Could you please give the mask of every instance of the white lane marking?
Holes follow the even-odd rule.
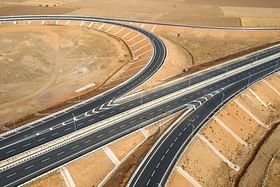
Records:
[[[80,26],[83,26],[84,25],[84,21],[81,21]]]
[[[24,145],[21,147],[26,147],[32,144],[30,143]]]
[[[145,24],[141,24],[140,28],[144,28]]]
[[[68,128],[63,131],[67,131],[73,128],[71,127]]]
[[[45,140],[45,138],[40,138],[42,139],[36,140],[40,142],[41,141]]]
[[[92,139],[90,139],[84,142],[86,144],[92,141]]]
[[[247,147],[249,147],[247,143],[243,140],[234,132],[221,120],[217,117],[215,116],[212,118],[222,127],[229,133],[241,144]]]
[[[5,153],[8,154],[13,152],[17,149],[13,149],[8,151]]]
[[[105,135],[103,134],[100,135],[96,137],[99,138]]]
[[[70,149],[73,150],[79,147],[79,145],[77,145],[73,147]]]
[[[124,124],[119,127],[122,128],[126,126],[125,124]]]
[[[200,185],[198,181],[194,179],[191,175],[180,167],[176,167],[177,171],[186,179],[195,187],[202,187],[202,185]]]
[[[57,156],[61,155],[65,153],[63,150],[62,152],[58,153]]]
[[[12,174],[6,176],[6,178],[9,178],[15,175],[16,175],[16,173],[12,173]]]
[[[119,160],[113,152],[108,146],[105,146],[103,149],[108,158],[116,165],[119,165],[120,161]]]
[[[255,115],[239,102],[238,103],[237,99],[235,99],[234,102],[244,111],[251,117],[261,126],[265,128],[269,128],[270,127],[258,119]]]
[[[35,166],[33,165],[31,165],[25,168],[25,170],[27,170]]]
[[[40,162],[45,162],[49,160],[51,158],[47,158],[43,160]]]
[[[50,135],[52,136],[54,136],[60,133],[57,132],[52,134]]]
[[[198,138],[208,146],[212,152],[216,155],[223,161],[231,168],[236,171],[239,171],[240,169],[240,167],[239,166],[234,164],[223,155],[219,150],[214,147],[214,145],[209,142],[203,135],[199,134],[197,134]]]

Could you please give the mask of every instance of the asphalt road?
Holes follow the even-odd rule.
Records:
[[[15,142],[22,139],[27,136],[47,129],[57,124],[64,122],[68,120],[72,120],[72,114],[77,116],[93,109],[99,107],[103,104],[107,103],[114,99],[119,97],[140,85],[152,76],[161,66],[164,62],[166,55],[166,48],[162,41],[155,35],[149,32],[139,28],[133,26],[115,22],[96,19],[88,18],[79,18],[67,16],[41,16],[25,17],[27,16],[18,18],[21,20],[39,20],[43,19],[48,20],[66,20],[89,21],[87,22],[93,21],[113,24],[118,25],[132,29],[137,31],[143,34],[149,38],[153,45],[154,49],[154,53],[151,61],[142,72],[138,74],[133,78],[129,81],[115,88],[111,91],[100,95],[95,99],[89,101],[76,107],[52,116],[45,120],[32,125],[31,127],[26,128],[19,131],[1,139],[0,148],[12,142]],[[0,21],[13,21],[18,19],[14,18],[4,17],[0,17]],[[21,134],[22,130],[25,133]]]
[[[149,110],[125,120],[103,129],[90,135],[61,147],[34,158],[19,165],[15,166],[0,173],[0,186],[16,186],[49,171],[80,157],[109,143],[148,124],[161,118],[163,115],[173,113],[183,108],[184,104],[194,105],[197,107],[205,107],[201,109],[201,113],[194,112],[191,119],[192,121],[206,119],[205,116],[209,111],[213,112],[212,108],[216,105],[221,103],[219,99],[220,97],[218,93],[221,93],[224,89],[225,98],[229,96],[228,92],[232,93],[235,90],[243,88],[249,82],[251,83],[268,74],[275,70],[276,63],[278,64],[277,60],[273,60],[271,61],[234,75],[200,89],[192,92],[159,106],[157,106]],[[154,170],[153,166],[157,167],[156,161],[150,162],[152,165],[148,167],[147,171],[145,170],[143,175],[135,175],[140,177],[140,179],[136,181],[135,185],[138,186],[137,182],[141,181],[140,186],[147,183]],[[153,187],[161,177],[160,175],[156,179],[152,178],[148,185]],[[172,133],[168,136],[174,141],[178,135],[179,131],[177,129],[175,134]],[[162,155],[162,150],[153,158],[161,159]],[[174,149],[174,151],[169,150],[169,152],[175,155],[178,151],[178,149]],[[165,159],[165,163],[168,167],[171,164]],[[170,142],[166,142],[164,147],[168,147]],[[174,147],[180,147],[180,143],[176,143]],[[208,106],[207,101],[211,102],[210,106]],[[202,106],[197,102],[201,100]],[[208,101],[204,100],[203,96],[206,97]],[[153,176],[157,176],[155,171]],[[228,88],[228,86],[234,84],[234,85]],[[190,132],[190,130],[185,130],[186,132]],[[181,136],[187,138],[188,134],[185,136]],[[171,156],[167,158],[173,158]]]
[[[261,79],[275,71],[276,67],[270,66],[272,67],[262,71],[254,70],[256,71],[251,71],[251,73],[255,72],[256,74],[252,76],[248,75],[246,79],[242,79],[238,82],[225,89],[207,101],[201,106],[196,110],[195,110],[160,139],[156,145],[146,157],[140,166],[137,171],[133,176],[130,181],[129,186],[137,187],[152,186],[150,187],[159,186],[164,186],[170,174],[178,159],[183,152],[185,148],[207,120],[224,104],[231,98],[247,87],[248,85],[253,83],[260,79]],[[280,65],[276,62],[278,64],[277,69],[279,70]]]
[[[152,92],[146,95],[143,95],[143,98],[137,98],[130,101],[117,106],[107,103],[95,108],[93,113],[91,108],[87,113],[86,117],[83,112],[80,116],[77,116],[76,129],[80,129],[96,123],[141,105],[141,104],[149,102],[153,100],[177,91],[200,82],[216,76],[228,71],[232,70],[266,57],[273,54],[280,52],[280,47],[275,47],[260,53],[256,54],[244,59],[241,59],[236,62],[225,67],[220,67],[199,75],[197,75],[178,83]],[[2,153],[0,156],[0,160],[3,160],[38,146],[55,139],[66,135],[73,132],[75,128],[71,115],[71,118],[65,121],[65,123],[56,123],[56,120],[47,121],[41,124],[35,124],[23,130],[11,135],[7,136],[0,140],[0,150]],[[76,110],[80,110],[78,107]]]

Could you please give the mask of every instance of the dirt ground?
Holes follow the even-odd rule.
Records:
[[[62,176],[59,171],[60,170],[57,170],[41,178],[30,183],[24,186],[29,187],[54,187],[52,186],[59,187],[67,187]]]
[[[40,0],[12,0],[14,1],[0,0],[0,15],[41,14],[60,14],[91,15],[95,16],[134,19],[156,21],[181,23],[185,24],[204,25],[231,26],[239,26],[243,23],[240,19],[240,17],[253,17],[270,18],[279,17],[280,13],[279,12],[280,5],[279,1],[271,0],[264,1],[252,0],[245,1],[239,0],[230,0],[226,1],[222,0],[201,0],[197,1],[185,0],[140,0],[121,1],[111,0],[102,1],[98,0],[56,0],[52,1]],[[275,24],[279,26],[279,22]],[[265,26],[268,24],[264,22]]]
[[[76,90],[89,84],[95,85],[90,90],[94,89],[103,83],[108,77],[116,72],[122,66],[130,62],[128,49],[124,44],[113,38],[101,32],[73,27],[67,26],[20,26],[2,26],[0,30],[0,41],[1,45],[0,54],[0,116],[2,124],[9,121],[16,120],[43,110],[63,101],[81,94]]]
[[[279,173],[275,168],[274,164],[278,164],[277,160],[278,158],[276,153],[279,149],[279,128],[274,131],[270,137],[270,131],[274,129],[274,122],[279,120],[279,96],[271,89],[267,87],[263,80],[257,84],[251,87],[251,91],[247,90],[243,92],[236,98],[228,104],[210,120],[200,132],[214,148],[233,164],[239,166],[241,170],[235,171],[215,153],[209,148],[207,144],[197,137],[193,141],[187,149],[177,165],[187,172],[200,184],[204,186],[230,186],[235,185],[237,181],[240,186],[261,186],[266,175],[266,184],[277,184],[277,179],[275,178]],[[169,182],[169,186],[181,186],[180,181],[184,182],[183,178],[179,177],[180,173],[175,172],[170,177]],[[280,90],[278,86],[279,74],[275,74],[265,79],[278,90]],[[269,170],[267,168],[271,160],[273,155],[275,155],[275,162],[272,163]],[[236,102],[237,101],[250,112],[250,114],[238,105]],[[268,129],[262,126],[261,122],[268,125]],[[267,140],[263,145],[262,142],[265,138]]]

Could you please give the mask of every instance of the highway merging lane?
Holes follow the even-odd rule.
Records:
[[[115,115],[136,107],[153,100],[177,91],[200,82],[234,69],[253,62],[257,60],[257,59],[261,59],[273,54],[280,52],[280,47],[275,47],[253,55],[252,55],[247,58],[239,60],[236,62],[227,66],[214,69],[200,75],[195,76],[178,83],[171,86],[166,87],[143,96],[143,98],[137,98],[119,105],[117,107],[116,103],[111,102],[111,104],[107,103],[87,112],[86,115],[81,113],[81,116],[77,116],[76,128],[79,129],[86,127],[90,125],[109,118]],[[74,131],[75,127],[72,118],[63,123],[57,124],[52,124],[51,122],[42,124],[42,125],[31,126],[32,128],[9,136],[4,139],[0,140],[0,149],[2,154],[0,156],[0,161],[8,158],[55,139],[66,135]]]
[[[224,98],[228,97],[229,93],[234,93],[236,89],[240,89],[244,87],[244,84],[249,82],[251,83],[273,71],[274,71],[279,62],[276,60],[273,60],[233,75],[229,77],[206,86],[202,88],[182,96],[159,106],[157,106],[144,112],[93,133],[85,137],[68,144],[27,161],[19,165],[15,166],[0,173],[0,186],[15,186],[23,183],[33,178],[60,166],[86,154],[106,144],[142,127],[151,122],[160,119],[164,113],[170,114],[182,109],[182,106],[189,106],[194,105],[197,107],[207,107],[203,109],[205,110],[199,109],[207,113],[206,111],[213,111],[212,109],[218,103],[222,103],[216,98],[221,98],[220,93],[224,92]],[[149,176],[146,178],[140,178],[140,182],[139,186],[143,186],[142,184],[153,186],[158,182],[154,178],[156,171],[153,175],[153,168],[151,165],[150,169],[143,171],[144,175],[135,175],[142,177]],[[195,122],[198,120],[207,119],[203,114],[194,112],[193,118],[189,120]],[[205,100],[211,101],[210,106],[198,104],[201,103],[209,103]],[[186,139],[188,134],[185,136],[180,135],[180,129],[172,132],[178,132],[181,137]],[[175,148],[173,151],[164,151],[168,153],[171,152],[176,154],[178,152]],[[180,143],[176,143],[173,147],[180,147]],[[155,168],[159,167],[156,162],[150,162],[156,164]],[[151,157],[162,159],[161,153],[159,157]],[[190,130],[184,130],[182,131],[190,132]],[[229,85],[233,85],[230,88]],[[167,158],[173,158],[171,156]],[[168,165],[167,159],[166,164]]]
[[[201,128],[206,121],[226,102],[248,86],[270,74],[276,71],[279,71],[280,67],[279,59],[271,61],[268,66],[261,69],[251,69],[247,75],[243,73],[238,76],[240,80],[234,84],[224,89],[218,94],[211,98],[207,101],[196,110],[195,110],[183,120],[175,126],[159,140],[152,150],[146,156],[139,167],[130,180],[128,186],[138,187],[151,186],[164,186],[170,174],[178,159],[183,152],[186,146],[190,143],[192,139]]]

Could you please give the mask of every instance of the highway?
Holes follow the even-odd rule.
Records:
[[[76,128],[81,129],[90,125],[96,123],[124,112],[141,105],[142,104],[149,102],[182,89],[196,84],[231,70],[238,68],[255,61],[258,59],[262,59],[270,55],[280,52],[280,47],[275,47],[256,54],[243,59],[243,58],[231,64],[210,70],[202,74],[197,75],[189,78],[173,85],[156,90],[142,97],[139,97],[127,102],[117,105],[115,102],[110,105],[108,103],[102,106],[104,108],[99,107],[95,108],[94,113],[93,110],[87,111],[87,117],[83,113],[80,117],[77,116],[78,121],[76,121]],[[50,141],[66,135],[75,131],[75,126],[72,118],[63,123],[57,124],[51,122],[47,123],[43,123],[42,125],[32,125],[32,128],[25,129],[24,131],[13,134],[6,137],[0,141],[0,149],[2,153],[0,156],[0,160],[4,160],[10,157],[18,154]]]
[[[203,96],[207,98],[208,101],[211,101],[211,106],[218,103],[220,104],[220,101],[214,98],[220,98],[220,94],[224,89],[225,99],[228,95],[229,89],[231,94],[235,90],[244,87],[245,81],[248,85],[248,76],[251,83],[273,71],[275,71],[276,65],[279,65],[277,60],[273,60],[257,66],[250,69],[233,75],[199,89],[190,93],[186,93],[185,95],[136,115],[128,119],[126,119],[111,126],[107,127],[85,137],[68,144],[27,161],[19,165],[15,166],[0,173],[0,186],[16,186],[25,182],[33,178],[80,157],[100,147],[140,128],[150,123],[159,119],[163,114],[168,113],[170,114],[182,109],[193,105],[197,108],[202,105],[195,101],[201,101],[203,107],[205,107],[202,113],[207,113],[205,109],[209,109],[208,105],[204,105],[203,103],[207,103]],[[201,114],[194,113],[193,112],[195,119],[208,119]],[[146,177],[153,168],[154,167],[149,167],[148,171],[143,172]],[[180,147],[180,143],[176,143],[176,147]],[[136,180],[145,182],[145,178],[140,180]],[[151,187],[156,183],[151,183]],[[154,158],[162,158],[160,157],[151,157]],[[172,136],[167,136],[174,138],[172,133]],[[188,136],[181,136],[186,138]],[[243,79],[244,81],[238,82]],[[167,161],[164,162],[168,165]],[[177,153],[175,151],[171,153]],[[173,132],[178,132],[177,130]]]
[[[154,51],[153,56],[149,64],[139,73],[130,80],[113,89],[108,92],[101,94],[93,99],[79,105],[74,108],[71,108],[55,115],[50,116],[50,117],[21,130],[3,137],[4,139],[0,143],[0,148],[6,145],[16,141],[21,140],[25,137],[36,134],[41,131],[43,131],[63,122],[71,121],[73,118],[73,114],[77,116],[93,109],[100,107],[104,104],[108,103],[114,99],[119,97],[137,87],[151,77],[161,66],[164,62],[166,55],[166,48],[162,41],[158,37],[151,33],[142,29],[133,26],[110,21],[104,21],[97,19],[83,17],[75,18],[77,17],[65,16],[26,16],[22,17],[0,17],[0,22],[24,21],[31,20],[67,20],[86,21],[90,22],[91,21],[113,24],[129,28],[137,31],[143,34],[150,39],[153,45]]]
[[[240,77],[240,81],[239,81],[223,90],[218,94],[211,98],[202,105],[196,110],[195,110],[183,120],[180,122],[160,139],[149,153],[145,158],[137,169],[133,176],[130,180],[128,186],[136,187],[151,186],[164,186],[172,170],[180,156],[183,152],[186,146],[189,144],[192,139],[205,123],[207,121],[211,118],[219,108],[232,98],[250,85],[276,71],[279,71],[280,67],[277,59],[275,62],[270,68],[266,68],[261,71],[250,71],[255,72],[253,76],[251,74],[244,77]]]
[[[153,34],[129,25],[113,22],[115,24],[135,29],[149,37],[154,47],[154,54],[152,60],[146,68],[134,78],[122,85],[83,104],[65,111],[14,133],[4,136],[0,140],[0,160],[6,159],[35,147],[73,132],[75,128],[80,129],[109,118],[139,106],[182,89],[196,84],[235,69],[280,52],[280,47],[274,47],[242,59],[238,60],[234,63],[216,68],[181,81],[181,82],[154,91],[150,93],[123,103],[116,103],[115,100],[129,91],[138,86],[154,74],[162,64],[166,55],[166,48],[159,38]],[[85,137],[70,143],[27,161],[19,165],[16,165],[4,171],[0,172],[0,186],[16,186],[32,179],[64,164],[70,162],[107,144],[146,125],[158,120],[173,113],[187,108],[193,106],[202,108],[208,105],[206,101],[217,103],[220,93],[224,90],[225,93],[229,92],[227,86],[231,84],[233,88],[240,87],[241,83],[236,83],[242,79],[246,80],[249,76],[250,82],[255,81],[260,75],[253,75],[257,72],[261,72],[263,77],[271,72],[278,62],[276,60],[272,60],[263,64],[253,68],[203,87],[199,89],[152,108],[141,113],[93,133]],[[29,20],[69,20],[92,21],[111,23],[111,21],[101,20],[90,17],[68,16],[25,16],[23,17],[1,17],[0,21]],[[76,116],[77,120],[75,124],[73,121],[72,113]],[[151,178],[150,183],[155,185]],[[198,103],[206,103],[202,105]]]

